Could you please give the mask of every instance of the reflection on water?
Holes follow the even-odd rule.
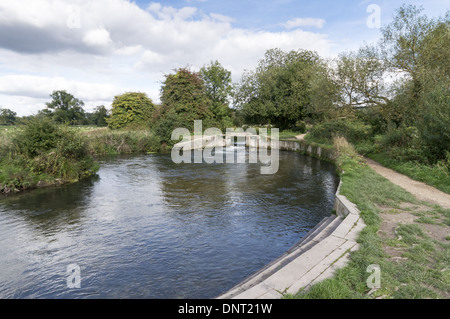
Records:
[[[280,168],[276,175],[260,175],[260,164],[208,164],[174,164],[168,155],[121,156],[103,159],[98,176],[76,184],[38,190],[14,196],[0,198],[0,298],[211,298],[228,289],[287,250],[331,211],[338,180],[331,164],[290,152],[280,152]],[[66,267],[75,263],[81,267],[81,289],[68,289]]]

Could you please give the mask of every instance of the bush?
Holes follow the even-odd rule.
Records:
[[[339,120],[335,121],[325,122],[315,126],[310,130],[310,135],[315,139],[322,140],[324,139],[331,143],[336,136],[345,137],[349,142],[353,144],[357,144],[363,141],[369,140],[372,136],[372,130],[370,125],[367,125],[362,122],[354,120]]]
[[[366,108],[359,110],[356,114],[357,118],[365,123],[366,123],[372,127],[372,130],[373,134],[380,134],[386,131],[387,129],[387,123],[383,116],[383,115],[380,109],[375,107],[368,107],[370,108]]]
[[[405,126],[401,126],[397,128],[390,127],[386,133],[375,138],[376,144],[380,150],[385,150],[388,155],[393,158],[404,161],[415,161],[426,162],[427,160],[419,136],[419,132],[417,128],[412,126],[407,127]]]
[[[450,90],[447,82],[441,83],[425,94],[423,98],[423,104],[422,115],[418,121],[417,125],[419,129],[418,131],[422,142],[422,147],[424,151],[424,154],[431,163],[435,163],[446,159],[446,154],[450,149]]]
[[[183,119],[181,115],[177,114],[174,110],[170,110],[158,118],[154,124],[152,129],[155,135],[159,137],[162,142],[172,146],[176,141],[171,140],[173,130],[180,128],[190,128],[194,123],[189,123]]]
[[[365,155],[377,152],[379,149],[379,147],[372,141],[367,140],[359,143],[355,145],[356,150],[359,154],[364,155]]]
[[[15,144],[19,153],[29,158],[32,158],[44,152],[46,152],[56,147],[58,142],[62,137],[62,132],[56,124],[51,120],[47,118],[34,118],[27,123],[26,125],[22,126],[20,131],[13,139],[13,144]]]
[[[12,140],[15,145],[14,156],[15,163],[22,167],[26,167],[28,170],[37,174],[47,174],[55,178],[60,178],[66,180],[77,180],[96,171],[97,167],[89,153],[87,144],[80,134],[66,128],[58,125],[46,118],[35,118],[27,123]]]
[[[106,120],[110,129],[118,129],[126,127],[145,127],[151,119],[155,107],[152,101],[145,93],[133,92],[129,92],[115,97],[112,106],[111,116]]]
[[[91,154],[96,155],[106,155],[130,153],[157,152],[160,150],[160,139],[156,136],[148,131],[141,130],[137,131],[106,130],[104,131],[100,131],[95,134],[90,134],[87,138],[88,143]]]

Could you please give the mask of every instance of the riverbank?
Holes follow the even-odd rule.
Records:
[[[70,136],[78,136],[82,141],[83,145],[78,147],[82,147],[87,156],[93,160],[92,165],[86,167],[79,172],[77,160],[65,164],[64,172],[56,169],[57,164],[52,162],[52,169],[42,170],[29,165],[35,162],[40,158],[42,161],[41,165],[50,166],[46,164],[51,158],[55,158],[55,152],[50,156],[39,156],[32,159],[28,158],[24,159],[17,155],[17,150],[14,144],[21,130],[15,127],[5,131],[0,132],[0,149],[3,153],[0,159],[0,193],[9,194],[45,187],[54,186],[76,182],[95,173],[98,165],[94,163],[97,156],[111,155],[164,152],[165,148],[154,135],[147,130],[121,130],[113,131],[106,128],[91,127],[88,129],[73,127],[65,128],[70,132]],[[67,147],[71,147],[69,140],[66,140]],[[49,150],[48,154],[52,154],[53,150]]]
[[[58,125],[48,119],[35,118],[29,121],[26,125],[9,130],[0,132],[0,193],[9,194],[37,188],[76,182],[96,173],[98,166],[89,152],[86,139],[78,132],[71,128]]]
[[[450,211],[432,203],[421,200],[376,172],[367,164],[365,159],[356,152],[352,146],[338,141],[334,146],[339,150],[336,160],[342,183],[340,192],[356,205],[360,212],[366,226],[361,232],[358,239],[359,249],[350,253],[349,262],[344,268],[336,270],[334,276],[312,286],[306,291],[300,291],[294,294],[286,294],[283,298],[316,299],[332,299],[375,298],[380,299],[413,298],[419,299],[432,298],[449,298],[450,282],[449,256],[450,252]],[[381,285],[377,287],[367,284],[371,278],[373,267],[378,267]]]
[[[335,140],[335,145],[324,145],[307,139],[303,141],[297,141],[298,148],[292,149],[323,159],[335,161],[342,183],[340,193],[356,205],[366,226],[357,239],[359,249],[350,253],[347,266],[336,270],[333,276],[297,293],[284,294],[284,298],[320,299],[325,298],[420,298],[449,298],[450,284],[450,262],[448,258],[450,254],[450,210],[417,197],[380,175],[368,165],[366,159],[358,154],[352,146],[341,139]],[[146,131],[112,131],[101,129],[82,132],[87,141],[90,154],[94,156],[99,155],[161,151],[155,137]],[[8,171],[7,177],[14,182],[28,181],[30,188],[60,184],[68,181],[30,171],[30,176],[26,175],[22,167],[3,161],[0,167],[0,179]],[[380,271],[381,287],[372,289],[367,283],[373,266],[378,266]],[[2,147],[7,147],[8,139],[2,139]],[[13,186],[6,186],[14,192]]]

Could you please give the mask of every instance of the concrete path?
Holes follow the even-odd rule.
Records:
[[[301,290],[307,289],[312,285],[334,275],[335,270],[344,267],[349,259],[349,252],[358,249],[357,238],[359,233],[365,226],[357,208],[343,196],[337,194],[336,207],[339,211],[343,211],[348,216],[331,216],[326,218],[313,229],[297,244],[279,258],[225,293],[217,297],[217,299],[281,299],[284,293],[295,294]]]

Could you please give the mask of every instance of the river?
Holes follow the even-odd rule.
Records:
[[[22,299],[109,298],[187,299],[212,298],[227,290],[285,252],[326,216],[331,214],[336,190],[339,181],[332,164],[292,152],[280,152],[279,171],[272,175],[261,175],[260,164],[174,164],[169,155],[161,154],[107,157],[99,159],[101,166],[97,176],[69,185],[39,189],[11,196],[0,197],[0,298]]]

